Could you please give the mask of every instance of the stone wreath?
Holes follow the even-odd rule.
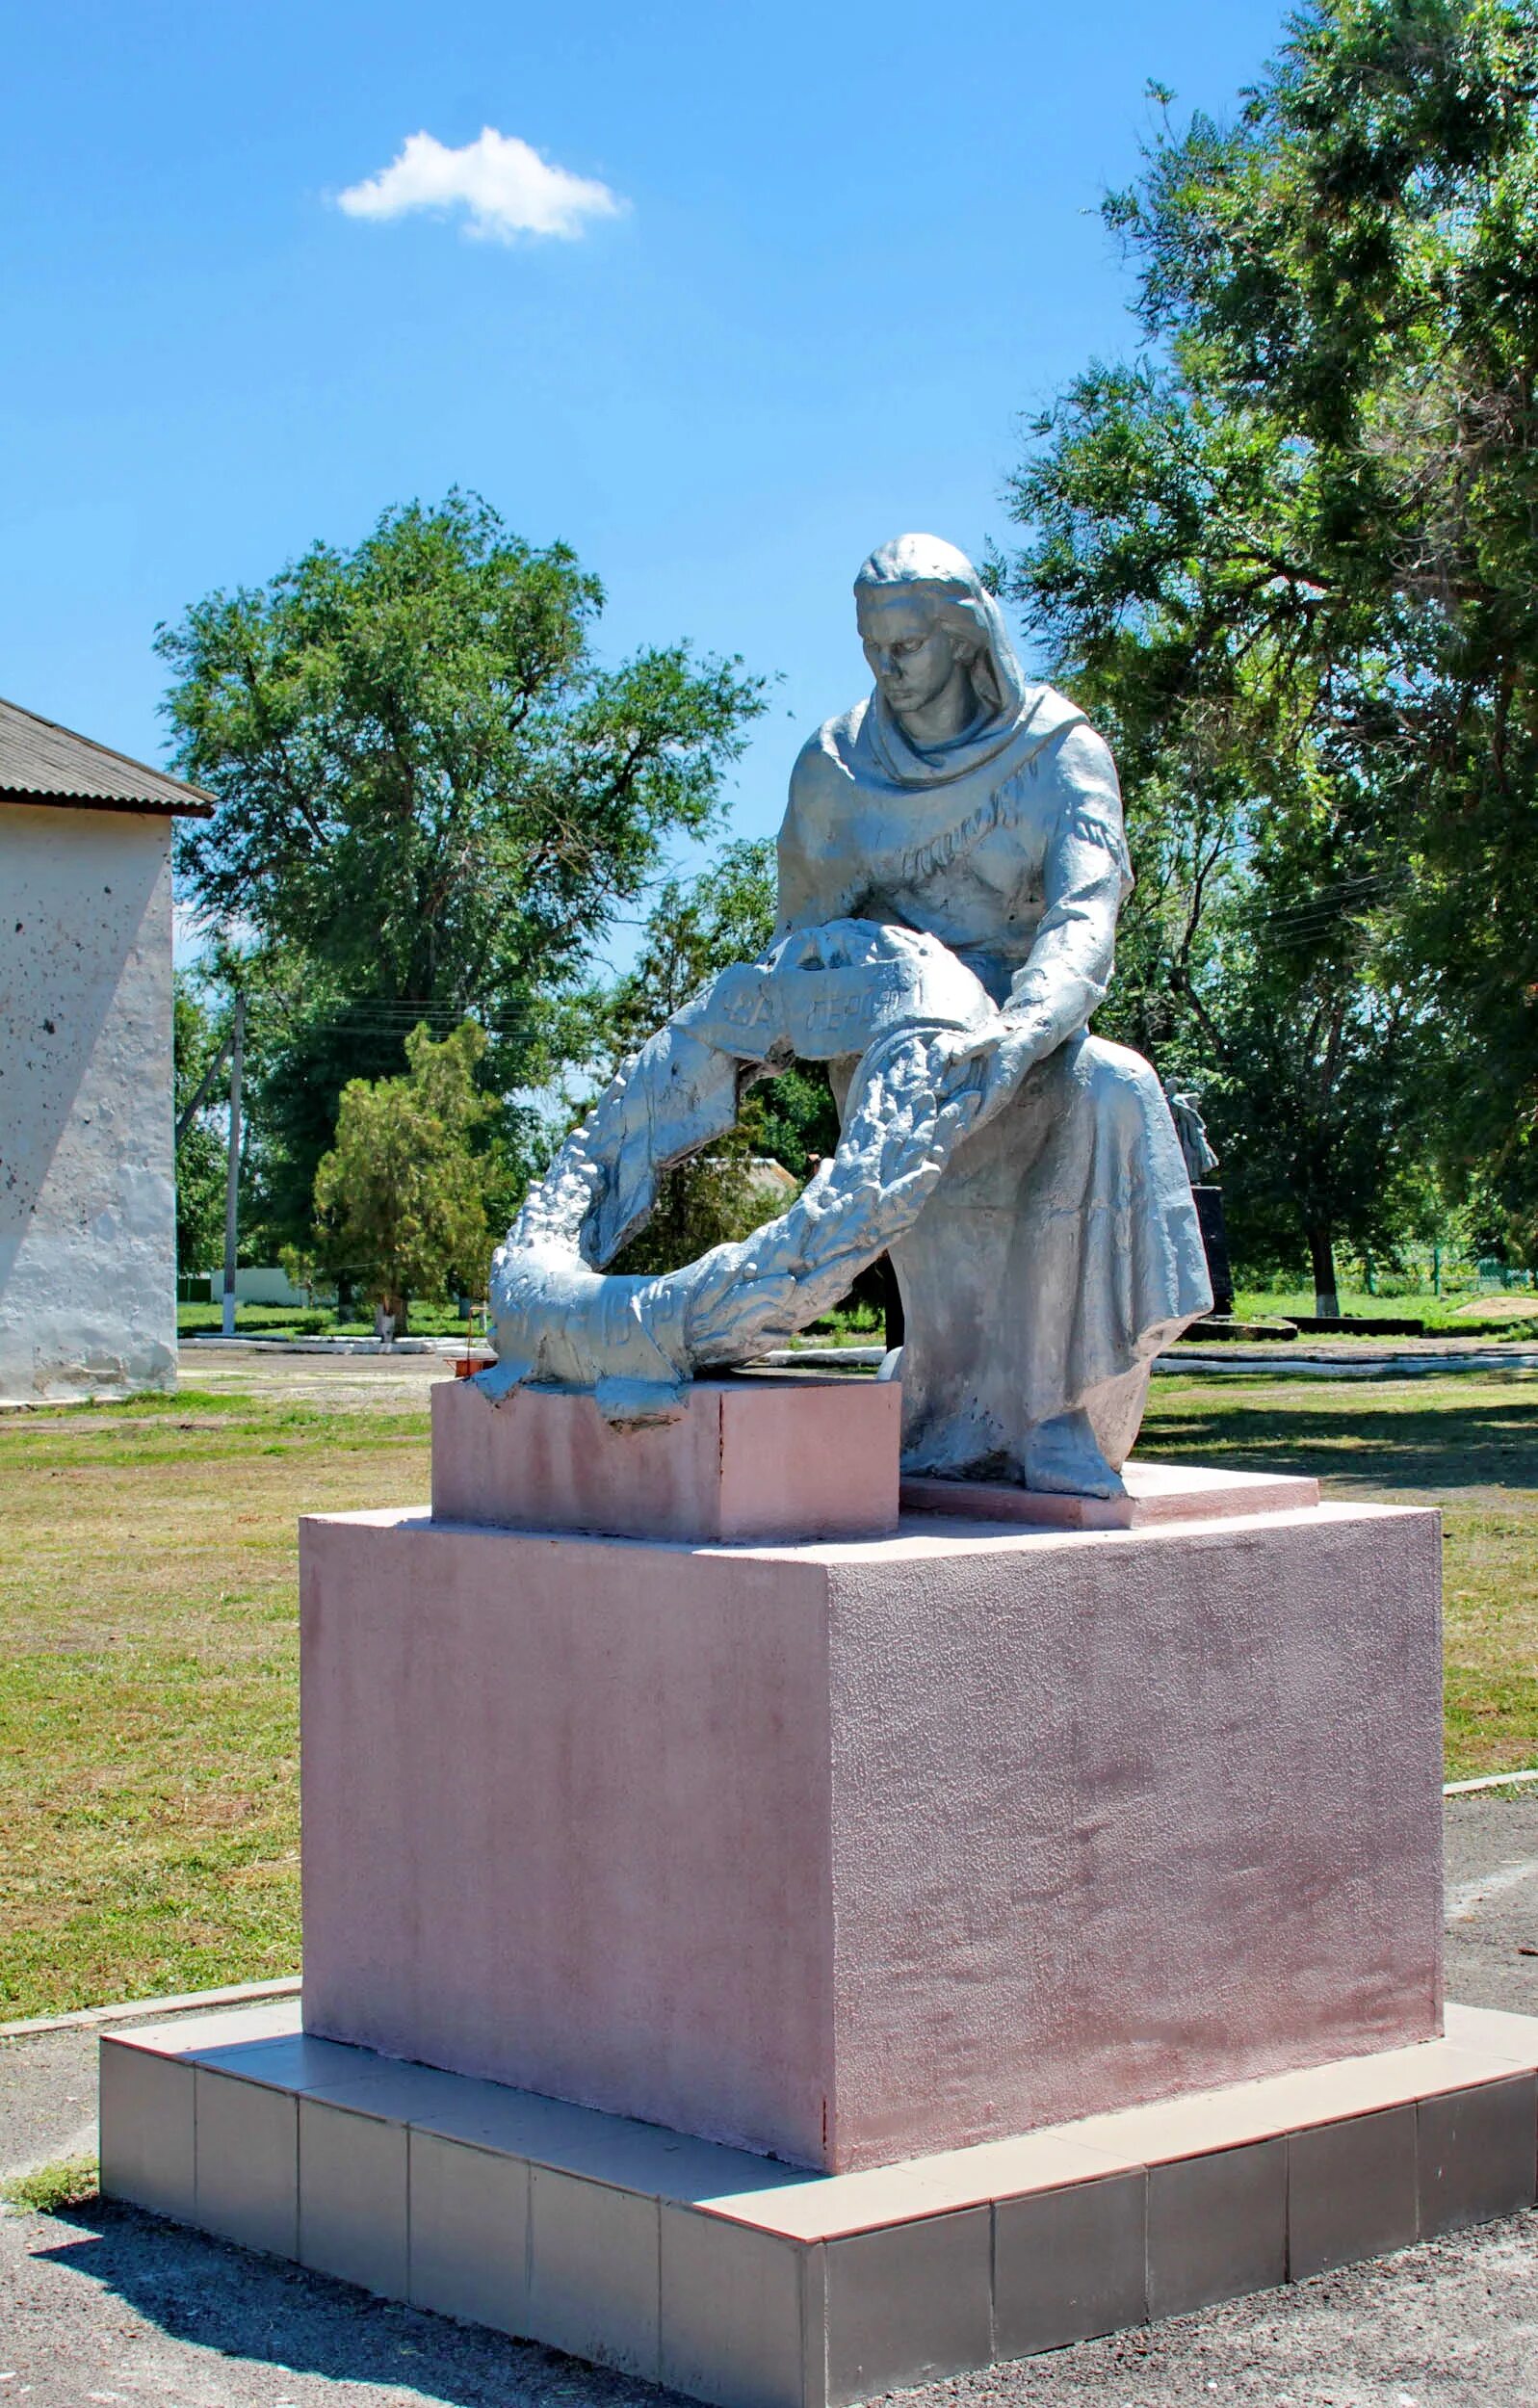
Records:
[[[668,1418],[696,1370],[737,1364],[788,1338],[838,1303],[854,1277],[910,1227],[979,1110],[982,1066],[958,1086],[940,1075],[953,1060],[955,1032],[982,1032],[997,1016],[981,982],[935,937],[899,928],[845,919],[786,936],[760,960],[727,969],[627,1061],[525,1202],[492,1263],[490,1296],[497,1360],[478,1379],[494,1400],[525,1383],[590,1390],[606,1417],[616,1424]],[[833,1060],[855,1057],[839,1146],[788,1211],[740,1242],[719,1245],[684,1269],[660,1276],[613,1275],[603,1269],[651,1215],[663,1174],[730,1130],[746,1086],[800,1059]]]

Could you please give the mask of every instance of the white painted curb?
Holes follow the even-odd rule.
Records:
[[[36,2018],[0,2024],[0,2041],[72,2028],[88,2028],[113,2022],[249,2003],[298,1995],[302,1987],[300,1976],[261,1982],[227,1986],[204,1992],[111,2003],[50,2017]]]

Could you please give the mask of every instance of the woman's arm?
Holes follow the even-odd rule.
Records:
[[[1066,794],[1044,867],[1045,910],[1029,956],[1014,979],[1004,1014],[1007,1020],[1030,1021],[1044,1033],[1041,1054],[1050,1053],[1083,1026],[1105,999],[1112,973],[1117,918],[1132,883],[1117,778],[1110,751],[1103,740],[1082,722],[1063,736],[1056,769]]]
[[[863,893],[863,878],[851,884],[848,850],[838,834],[841,813],[847,809],[847,780],[837,780],[828,759],[822,730],[807,742],[793,768],[786,815],[777,839],[778,874],[777,935],[849,915]]]
[[[978,1120],[989,1118],[1015,1092],[1030,1068],[1083,1028],[1108,992],[1112,968],[1117,917],[1132,883],[1114,763],[1105,742],[1081,721],[1064,735],[1053,766],[1065,794],[1044,864],[1045,909],[1031,950],[1013,981],[1000,1018],[981,1039],[958,1051],[957,1078],[981,1055],[987,1063]]]
[[[815,927],[833,914],[822,910],[821,899],[824,881],[819,877],[817,863],[794,810],[788,813],[777,839],[777,891],[776,938],[799,928]]]

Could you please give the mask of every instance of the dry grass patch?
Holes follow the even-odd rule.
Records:
[[[0,2200],[16,2212],[50,2214],[93,2201],[99,2194],[99,2163],[94,2156],[47,2163],[0,2183]]]
[[[426,1397],[421,1411],[363,1413],[264,1398],[183,1395],[159,1410],[98,1408],[0,1421],[0,1632],[7,1666],[0,1705],[0,1804],[7,1839],[0,1864],[0,2018],[292,1973],[299,1966],[297,1518],[300,1512],[423,1501],[429,1488]]]
[[[1139,1453],[1313,1473],[1335,1497],[1435,1505],[1444,1512],[1447,1778],[1538,1764],[1538,1374],[1516,1372],[1387,1380],[1158,1379]]]

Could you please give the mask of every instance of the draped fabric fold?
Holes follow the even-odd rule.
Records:
[[[1031,1072],[1012,1104],[961,1147],[914,1227],[892,1249],[907,1320],[902,1368],[905,1461],[913,1471],[1023,1477],[1026,1431],[1077,1407],[1085,1411],[1106,1460],[1119,1469],[1136,1435],[1153,1357],[1212,1302],[1199,1231],[1168,1112],[1149,1066],[1128,1050],[1081,1033]]]

